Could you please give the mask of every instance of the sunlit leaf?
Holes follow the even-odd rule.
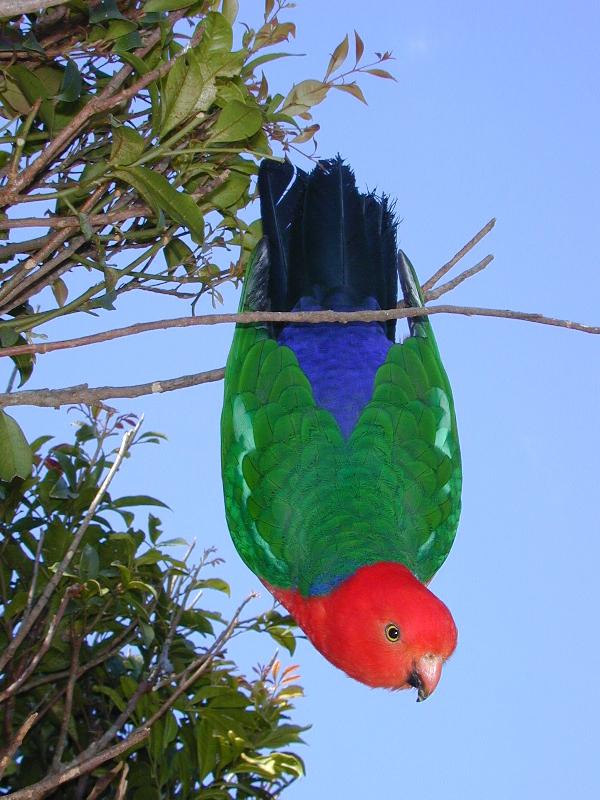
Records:
[[[361,59],[364,52],[364,43],[362,39],[356,30],[354,30],[355,42],[355,64],[358,64]]]
[[[52,291],[57,302],[60,307],[64,306],[68,296],[68,288],[62,278],[58,278],[54,280],[51,286]]]
[[[127,126],[117,126],[113,130],[111,154],[110,158],[111,162],[117,165],[129,165],[138,159],[141,155],[145,148],[146,143],[144,138],[134,129]]]
[[[220,114],[215,124],[211,130],[211,142],[230,142],[249,138],[262,127],[262,115],[259,109],[234,100],[227,104]]]
[[[325,75],[325,80],[342,65],[347,57],[349,48],[349,40],[347,34],[340,43],[334,50],[327,68]]]
[[[0,409],[0,480],[10,481],[15,477],[25,478],[30,474],[33,463],[32,452],[21,429],[14,419]]]
[[[367,102],[362,91],[357,83],[353,82],[345,84],[335,84],[334,88],[339,90],[350,94],[365,104],[367,104]]]
[[[389,71],[378,68],[372,68],[363,71],[367,73],[379,77],[392,80],[397,82],[397,80]]]

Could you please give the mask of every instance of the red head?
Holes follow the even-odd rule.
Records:
[[[443,663],[455,650],[457,639],[457,630],[448,608],[405,567],[397,563],[383,562],[362,567],[327,595],[305,598],[295,591],[269,588],[287,608],[314,644],[329,661],[352,677],[370,686],[394,689],[417,688],[420,701],[433,693],[440,678]]]

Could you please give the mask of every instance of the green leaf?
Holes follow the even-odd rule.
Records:
[[[171,218],[189,229],[193,239],[198,245],[202,242],[204,235],[204,222],[201,212],[192,197],[184,192],[177,192],[164,176],[144,167],[128,167],[115,170],[115,175],[135,188],[148,204],[154,209],[157,217],[162,210]]]
[[[80,561],[79,572],[82,581],[95,578],[98,576],[100,563],[97,551],[90,545],[87,544],[83,548]]]
[[[282,646],[293,656],[296,646],[296,641],[294,635],[291,631],[277,627],[267,627],[267,632],[276,642]]]
[[[51,289],[59,307],[63,307],[67,299],[68,295],[68,289],[65,283],[61,278],[57,278],[51,285]]]
[[[239,9],[239,4],[238,0],[222,0],[222,11],[223,15],[232,26],[237,17]]]
[[[22,354],[24,355],[10,356],[10,357],[20,376],[19,387],[23,386],[31,376],[35,362],[35,354]],[[11,328],[0,329],[0,347],[9,347],[29,344],[27,340],[23,335],[18,334]]]
[[[116,0],[100,0],[94,5],[89,4],[89,20],[91,24],[113,19],[126,19],[122,13],[118,10]]]
[[[57,100],[70,103],[78,100],[81,95],[82,87],[82,81],[80,73],[76,63],[69,58],[64,72],[59,94],[56,97]]]
[[[31,472],[33,464],[32,453],[25,437],[18,424],[2,410],[0,410],[0,480],[11,481],[14,477],[27,478]]]
[[[148,624],[144,622],[140,622],[140,628],[143,642],[146,647],[149,647],[155,639],[155,632],[153,626]]]
[[[200,580],[195,583],[195,588],[208,588],[223,592],[230,596],[230,588],[229,584],[225,581],[221,579],[217,578],[208,579]]]
[[[131,164],[139,158],[145,149],[146,141],[136,130],[124,125],[113,128],[112,144],[110,161],[118,166]]]
[[[194,4],[198,0],[147,0],[144,6],[144,11],[147,13],[161,11],[177,10],[182,8],[186,8]]]
[[[252,74],[258,66],[271,61],[283,58],[296,56],[300,57],[302,55],[283,52],[276,52],[261,55],[245,64],[244,69],[244,74]]]
[[[211,131],[210,140],[214,142],[231,142],[249,138],[262,127],[262,113],[257,107],[244,104],[234,99],[224,107]]]
[[[184,55],[180,56],[168,74],[161,93],[163,100],[161,132],[162,137],[194,115],[198,115],[198,125],[203,120],[203,115],[213,104],[217,96],[216,77],[233,77],[241,72],[244,56],[243,52],[231,52],[233,37],[231,26],[222,14],[211,12],[206,17],[202,26],[202,37],[200,43]]]
[[[94,685],[92,688],[94,692],[98,692],[104,694],[109,697],[120,712],[121,712],[125,709],[126,703],[125,698],[111,687],[104,685]]]
[[[289,93],[285,100],[281,111],[292,116],[301,113],[322,102],[325,98],[331,85],[320,81],[312,79],[307,79],[295,85]]]
[[[115,508],[127,508],[137,506],[156,506],[166,508],[170,507],[163,502],[150,496],[144,495],[139,495],[135,496],[124,496],[116,500],[112,501],[111,506]]]
[[[163,251],[167,267],[167,271],[170,273],[174,272],[177,266],[183,265],[188,269],[195,269],[196,265],[196,260],[193,252],[189,246],[182,240],[178,238],[174,238],[165,245]]]
[[[138,31],[135,30],[116,38],[113,50],[119,54],[139,48],[143,45],[143,41]]]
[[[210,201],[210,203],[220,209],[226,209],[238,203],[244,194],[249,188],[250,184],[250,180],[249,176],[233,172],[225,182],[210,193],[205,199]]]

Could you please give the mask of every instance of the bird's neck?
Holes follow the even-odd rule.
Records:
[[[326,598],[321,596],[305,597],[296,590],[290,589],[283,589],[269,585],[265,581],[265,585],[274,596],[288,611],[294,618],[296,622],[308,636],[316,648],[323,653],[324,647],[324,634],[326,630],[325,620],[326,616]]]

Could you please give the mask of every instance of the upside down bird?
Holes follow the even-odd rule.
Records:
[[[410,335],[401,343],[395,343],[395,322],[237,324],[227,365],[222,423],[222,467],[227,521],[235,545],[243,560],[289,611],[317,649],[334,665],[368,686],[396,689],[415,687],[421,701],[436,689],[443,665],[455,649],[458,632],[448,608],[426,587],[453,546],[460,510],[461,464],[452,393],[427,316],[409,318]],[[376,310],[396,307],[399,275],[405,305],[419,308],[425,302],[412,266],[404,253],[396,251],[396,223],[387,198],[358,192],[351,169],[339,158],[320,162],[309,175],[286,162],[263,161],[258,180],[264,236],[253,255],[242,292],[240,311]]]

